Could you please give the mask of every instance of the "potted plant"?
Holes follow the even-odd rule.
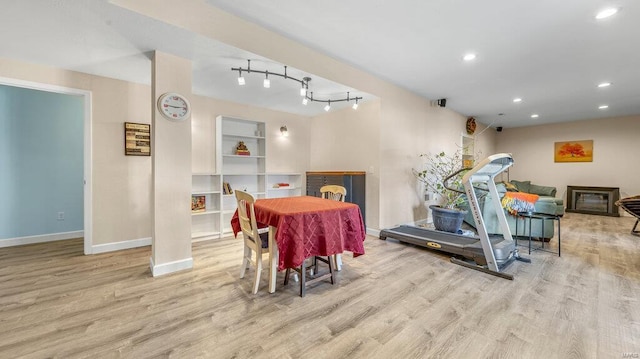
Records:
[[[462,154],[462,150],[458,150],[449,156],[446,152],[423,154],[419,156],[424,159],[424,169],[420,171],[413,169],[413,172],[417,179],[425,185],[427,191],[436,194],[440,203],[439,205],[430,205],[429,207],[432,211],[433,222],[436,229],[448,232],[456,233],[460,232],[463,219],[466,213],[466,195],[463,188],[462,178],[467,169],[463,167]]]

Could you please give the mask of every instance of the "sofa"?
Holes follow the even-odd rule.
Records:
[[[564,206],[563,199],[555,197],[556,193],[556,187],[544,186],[533,184],[529,181],[521,181],[514,180],[504,183],[495,183],[501,199],[507,191],[515,191],[535,194],[539,196],[538,200],[534,203],[535,212],[550,214],[561,216],[564,214]],[[478,189],[476,192],[479,198],[479,204],[488,234],[502,234],[502,232],[492,201],[490,193]],[[511,215],[504,209],[511,234],[514,235],[529,237],[529,220]],[[536,238],[547,239],[553,238],[555,230],[555,224],[551,219],[544,222],[544,232],[542,232],[542,221],[533,219],[531,225],[532,237]],[[472,211],[468,211],[463,220],[476,229],[475,221],[471,212]],[[516,220],[517,226],[518,233],[516,233]]]

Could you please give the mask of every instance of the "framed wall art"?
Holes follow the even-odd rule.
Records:
[[[124,125],[125,137],[125,155],[142,156],[150,156],[151,143],[150,124],[130,123],[125,121]]]
[[[573,141],[555,142],[554,147],[554,158],[555,162],[593,162],[593,140],[580,140],[578,141]]]

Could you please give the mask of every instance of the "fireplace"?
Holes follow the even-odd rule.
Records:
[[[618,207],[614,204],[620,198],[619,188],[607,187],[594,187],[572,186],[567,186],[567,206],[566,211],[569,212],[600,215],[611,216],[619,216]]]

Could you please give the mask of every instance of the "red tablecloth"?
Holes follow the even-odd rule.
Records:
[[[358,206],[354,204],[307,196],[292,197],[256,200],[255,207],[256,219],[259,224],[277,227],[275,238],[278,248],[279,255],[278,270],[299,267],[306,258],[314,256],[325,256],[350,251],[356,256],[364,254],[364,241],[366,234],[360,210]],[[240,229],[237,210],[231,221],[231,225],[236,236]]]

